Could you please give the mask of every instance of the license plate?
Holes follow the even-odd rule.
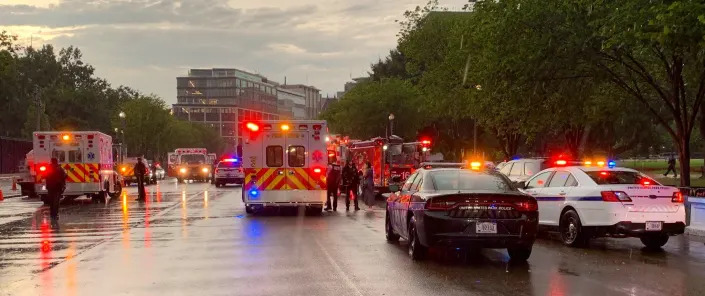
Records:
[[[663,222],[661,221],[647,221],[645,225],[645,230],[648,231],[661,231],[663,226]]]
[[[481,234],[496,234],[497,232],[497,224],[494,222],[478,222],[480,223],[476,223],[476,233]]]

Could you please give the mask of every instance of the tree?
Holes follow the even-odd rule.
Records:
[[[331,106],[320,117],[328,121],[332,131],[360,139],[367,139],[379,136],[384,136],[389,125],[388,114],[395,113],[394,132],[405,139],[414,139],[417,129],[422,126],[419,120],[418,103],[420,94],[410,83],[390,77],[379,82],[373,81],[360,83],[336,103]]]
[[[679,152],[681,176],[681,186],[690,186],[690,141],[696,118],[701,109],[705,95],[705,2],[694,0],[672,1],[653,1],[623,0],[618,1],[594,0],[574,4],[571,8],[582,12],[590,17],[590,29],[594,31],[594,37],[589,43],[594,53],[593,60],[596,66],[617,86],[632,98],[645,106],[650,114],[672,138]]]

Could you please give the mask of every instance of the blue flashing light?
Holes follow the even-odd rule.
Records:
[[[222,161],[227,162],[232,162],[237,163],[238,161],[238,159],[232,158],[228,159],[225,159]]]
[[[608,164],[608,168],[612,168],[616,167],[616,162],[612,160],[611,160],[606,164]]]
[[[256,189],[252,189],[249,191],[249,195],[254,199],[258,198],[259,194],[259,191]]]

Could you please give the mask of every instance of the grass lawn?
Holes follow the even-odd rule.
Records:
[[[656,177],[655,179],[660,183],[664,185],[671,186],[680,186],[680,178],[660,178]],[[703,178],[691,178],[691,187],[705,187],[705,179]]]
[[[661,171],[665,172],[668,166],[667,161],[663,159],[655,159],[651,160],[635,159],[631,160],[627,159],[628,160],[621,160],[617,161],[617,166],[631,168],[642,171]],[[700,172],[702,167],[704,163],[703,159],[691,159],[690,164],[692,171]],[[677,170],[679,169],[677,164],[676,169]]]

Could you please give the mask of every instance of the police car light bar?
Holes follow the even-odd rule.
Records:
[[[222,161],[227,162],[238,162],[238,160],[236,159],[232,159],[233,158],[229,159],[225,159]]]

